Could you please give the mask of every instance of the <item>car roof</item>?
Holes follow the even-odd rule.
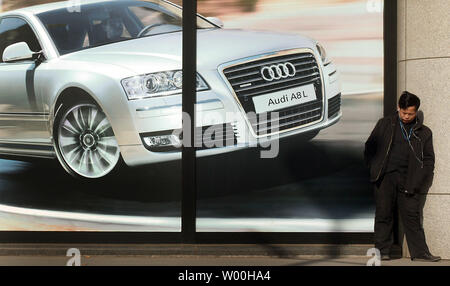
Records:
[[[50,11],[59,9],[64,8],[75,7],[73,6],[80,2],[81,5],[88,4],[105,2],[116,1],[121,1],[119,0],[80,0],[76,1],[72,0],[73,1],[63,1],[50,3],[31,6],[18,9],[5,12],[0,14],[0,16],[17,13],[24,14],[37,14]]]

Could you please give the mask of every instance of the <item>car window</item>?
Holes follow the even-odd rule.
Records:
[[[41,13],[37,15],[49,33],[58,50],[61,55],[85,49],[107,44],[133,39],[142,36],[147,36],[158,34],[181,31],[182,29],[182,10],[179,8],[162,1],[154,0],[148,1],[127,1],[109,1],[85,4],[81,6],[80,12],[74,13],[64,8]],[[198,22],[198,28],[214,28],[213,25],[199,17]]]
[[[167,24],[176,25],[180,27],[182,26],[182,19],[173,15],[165,13],[145,7],[133,6],[135,7],[129,7],[129,10],[139,19],[142,24],[142,28],[150,25]]]
[[[120,16],[115,16],[108,13],[106,14],[99,10],[88,13],[71,13],[62,11],[58,13],[47,14],[43,19],[46,27],[60,54],[65,54],[90,47],[123,40],[131,37]]]
[[[32,51],[37,52],[41,50],[41,47],[37,38],[34,32],[27,22],[21,18],[13,17],[8,17],[1,20],[0,25],[0,63],[4,62],[3,61],[3,53],[6,48],[10,45],[21,42],[26,42]]]

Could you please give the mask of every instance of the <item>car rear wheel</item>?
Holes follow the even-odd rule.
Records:
[[[57,127],[55,136],[59,161],[74,175],[91,179],[104,177],[114,169],[120,160],[120,150],[110,123],[104,112],[97,105],[90,103],[80,103],[61,111],[61,116],[57,116]]]

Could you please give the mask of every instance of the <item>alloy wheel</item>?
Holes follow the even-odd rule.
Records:
[[[96,105],[90,104],[80,104],[69,109],[64,113],[60,121],[58,129],[58,147],[61,155],[66,163],[74,172],[83,177],[90,178],[99,178],[104,176],[111,172],[117,164],[120,158],[120,151],[111,126],[105,114]]]

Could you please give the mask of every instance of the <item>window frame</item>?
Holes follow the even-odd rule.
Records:
[[[43,43],[40,38],[39,35],[36,30],[32,23],[29,22],[27,18],[17,14],[8,14],[10,15],[0,16],[0,26],[2,22],[2,21],[9,18],[16,18],[24,21],[31,29],[38,42],[42,52],[46,53],[44,51],[45,49]],[[0,62],[0,66],[6,65],[29,64],[36,62],[33,60],[26,60],[8,63],[3,62],[1,58]],[[2,58],[4,50],[0,52],[0,57]],[[7,45],[5,48],[6,49]]]
[[[196,174],[195,167],[196,160],[194,155],[193,159],[186,160],[182,171],[183,181],[182,217],[183,227],[181,232],[63,232],[51,231],[47,232],[37,231],[0,231],[0,243],[99,243],[106,244],[119,243],[123,244],[142,243],[217,243],[228,244],[235,243],[252,244],[256,243],[313,244],[373,244],[373,233],[305,233],[297,232],[289,233],[285,232],[281,233],[274,232],[256,233],[235,232],[213,233],[196,232],[195,220],[196,216],[196,183],[195,178]],[[385,53],[384,64],[384,116],[396,111],[397,85],[397,1],[390,1],[384,0],[384,49]],[[183,109],[194,111],[195,90],[191,86],[190,91],[187,85],[183,85],[183,93],[190,92],[188,101],[183,101]],[[192,43],[190,38],[185,41],[191,41],[191,45],[183,47],[183,58],[196,52],[196,42]],[[192,11],[196,11],[197,5],[197,0],[185,1],[183,8]],[[197,15],[193,13],[183,19],[187,21],[197,21]],[[186,35],[192,36],[196,33],[183,28],[183,39]],[[186,76],[186,71],[192,73],[196,71],[183,66],[183,72]],[[192,158],[189,150],[185,150],[182,156]],[[194,166],[193,176],[188,166]],[[395,235],[396,244],[402,243]],[[58,51],[55,46],[55,50],[59,57]]]

